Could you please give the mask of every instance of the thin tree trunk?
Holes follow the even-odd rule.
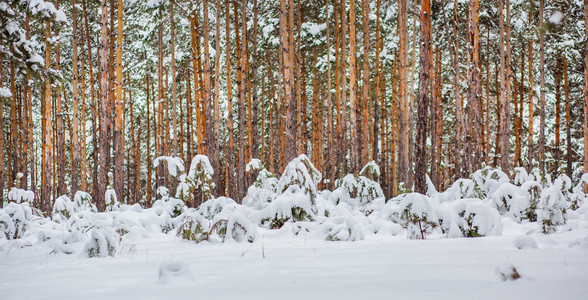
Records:
[[[505,55],[505,63],[504,67],[506,72],[504,77],[506,86],[505,97],[503,100],[503,121],[504,119],[502,130],[501,169],[509,175],[511,168],[509,153],[510,147],[509,143],[511,127],[510,124],[510,105],[512,94],[511,89],[511,78],[512,74],[511,69],[511,24],[510,1],[506,1],[506,18],[505,31],[506,47],[504,55]]]
[[[400,80],[399,85],[399,126],[398,169],[398,180],[408,185],[409,183],[409,174],[411,171],[409,164],[409,129],[410,125],[409,120],[409,113],[408,76],[408,69],[409,65],[408,58],[408,5],[407,0],[399,0],[398,24],[399,44],[398,56],[400,60],[399,71],[399,76]]]
[[[470,64],[468,71],[468,104],[466,113],[468,118],[467,122],[466,139],[465,143],[468,150],[466,155],[468,162],[469,173],[471,174],[476,170],[480,169],[482,159],[481,142],[480,138],[482,135],[481,129],[480,106],[481,108],[480,99],[481,90],[480,79],[480,63],[479,58],[480,54],[479,39],[479,16],[478,18],[479,5],[478,0],[471,0],[469,3],[468,39],[470,44],[468,48]]]
[[[569,178],[572,178],[572,154],[571,131],[571,117],[570,100],[570,96],[568,76],[568,69],[567,58],[564,56],[563,65],[564,86],[564,90],[566,101],[565,105],[566,117],[566,146],[567,144],[566,153],[566,158],[567,162],[566,173]]]
[[[4,101],[0,101],[0,208],[3,208],[4,201],[5,171],[4,160],[5,162],[5,153],[4,153],[7,148],[4,143]],[[3,68],[3,53],[0,53],[0,87],[1,85],[4,73]],[[43,132],[42,136],[43,142],[43,149],[45,149],[45,128],[42,128]],[[44,123],[45,115],[45,111],[43,109],[43,125]],[[47,47],[49,47],[47,41],[49,37],[48,35],[46,38]],[[43,157],[43,167],[45,164],[45,157]],[[45,174],[43,171],[43,178],[45,178]],[[46,52],[49,52],[49,48],[47,48]],[[49,64],[46,64],[46,68],[48,68]],[[49,29],[46,30],[49,32]],[[46,55],[49,57],[49,54]],[[1,46],[1,40],[0,43]],[[46,81],[49,82],[49,80]]]
[[[213,151],[211,158],[212,165],[215,170],[213,178],[214,182],[219,182],[221,171],[219,158],[220,156],[220,112],[219,108],[220,92],[220,56],[221,52],[220,35],[221,11],[221,0],[216,0],[216,22],[215,45],[215,81],[214,110],[214,114]],[[216,193],[219,195],[220,189],[216,188]]]
[[[529,96],[528,111],[529,115],[528,119],[528,145],[527,149],[528,153],[528,160],[527,171],[530,173],[533,167],[534,149],[533,137],[534,137],[533,127],[534,111],[534,81],[533,76],[534,72],[533,65],[533,39],[529,39],[528,44],[528,49],[529,75],[528,84]],[[533,22],[533,6],[531,1],[530,3],[529,22],[529,26],[531,26]]]
[[[540,0],[539,17],[540,39],[539,47],[540,57],[540,78],[541,84],[539,109],[540,119],[539,146],[538,153],[539,151],[538,161],[539,159],[540,171],[543,176],[546,170],[545,169],[545,97],[546,93],[545,82],[545,63],[544,50],[545,36],[543,28],[544,20],[544,0]]]
[[[78,62],[77,35],[77,10],[75,7],[78,1],[73,0],[72,17],[72,57],[73,55],[72,70],[73,83],[72,92],[72,120],[73,118],[72,127],[73,125],[71,140],[72,147],[71,160],[72,161],[71,166],[72,171],[71,176],[71,191],[72,197],[74,197],[79,187],[79,169],[80,159],[79,155],[80,149],[80,143],[78,135],[79,126],[78,123]]]
[[[247,57],[247,23],[246,14],[247,0],[242,0],[242,13],[241,17],[242,33],[242,40],[240,46],[240,71],[242,75],[240,83],[240,87],[238,107],[239,129],[239,160],[237,173],[238,179],[238,201],[241,202],[246,193],[245,164],[245,121],[246,83],[247,73],[246,75]],[[236,14],[235,18],[239,17]]]
[[[227,197],[235,197],[236,187],[236,182],[234,169],[235,161],[233,134],[234,127],[233,124],[233,94],[232,96],[231,60],[230,23],[230,12],[229,1],[226,1],[225,11],[226,27],[225,33],[226,45],[226,71],[227,75],[226,79],[228,108],[228,140],[229,140],[225,155],[228,175],[226,179],[227,183],[227,189],[226,193]]]
[[[158,96],[156,102],[158,105],[157,131],[158,133],[157,141],[158,140],[159,151],[158,156],[165,156],[164,126],[166,122],[164,119],[164,103],[165,99],[164,95],[163,74],[164,71],[163,66],[163,25],[161,22],[158,27]],[[165,178],[165,172],[163,163],[160,163],[157,168],[158,177],[157,184],[159,186],[163,186]]]
[[[559,150],[560,142],[560,134],[561,96],[561,81],[563,64],[562,61],[561,54],[558,54],[556,58],[555,83],[555,142],[553,152],[554,161],[553,174],[554,179],[557,176],[559,167],[560,155],[560,148]]]
[[[95,91],[93,67],[92,51],[89,26],[87,9],[85,0],[83,0],[82,3],[83,4],[86,39],[87,47],[90,84],[91,105],[92,117],[92,130],[93,162],[94,166],[92,172],[92,182],[93,188],[92,187],[93,198],[97,201],[98,197],[97,192],[98,191],[97,186],[99,180],[98,171],[99,167],[98,154],[98,139],[97,132],[99,131],[98,126],[98,114],[97,105],[95,95]]]
[[[326,163],[328,171],[325,176],[329,181],[328,188],[332,189],[334,180],[335,164],[335,153],[334,149],[335,145],[334,141],[333,118],[332,98],[331,91],[332,86],[331,73],[330,38],[330,34],[329,25],[330,21],[329,14],[329,0],[325,0],[325,5],[326,15],[325,22],[326,26],[327,58],[327,103],[326,107],[328,110],[327,123],[327,142],[328,152],[327,159]]]
[[[116,108],[115,118],[113,144],[114,159],[116,163],[113,164],[114,170],[114,187],[117,197],[124,198],[123,191],[123,185],[124,147],[123,141],[124,137],[123,121],[124,117],[123,88],[122,58],[123,18],[123,5],[122,0],[118,0],[117,11],[117,32],[116,55],[116,87],[115,110]]]
[[[297,150],[296,145],[296,102],[294,90],[294,75],[295,71],[293,67],[294,66],[293,31],[293,19],[294,13],[293,0],[289,0],[288,8],[286,8],[286,0],[281,0],[281,15],[280,30],[282,38],[281,45],[282,43],[283,58],[284,98],[287,110],[285,123],[286,129],[286,151],[285,160],[288,162],[295,158]]]
[[[417,130],[417,136],[415,160],[415,191],[422,194],[426,194],[426,146],[427,124],[427,114],[429,102],[430,59],[429,61],[431,46],[431,13],[430,0],[421,0],[420,29],[420,60],[419,83],[418,109]]]
[[[504,47],[505,41],[505,26],[503,8],[504,4],[504,0],[499,0],[499,13],[500,35],[499,45],[500,65],[500,115],[499,121],[500,125],[500,132],[499,130],[500,138],[499,140],[500,144],[500,165],[503,171],[507,172],[508,157],[506,160],[503,156],[508,156],[508,139],[506,138],[508,129],[506,117],[507,115],[507,89],[506,85],[508,80],[507,76],[506,55]]]
[[[357,122],[358,106],[357,101],[358,89],[357,82],[358,84],[358,79],[356,71],[356,61],[357,57],[356,48],[356,27],[355,29],[356,17],[355,0],[350,0],[349,19],[349,32],[350,40],[349,38],[350,54],[349,60],[350,76],[350,96],[349,100],[350,110],[350,139],[351,161],[351,167],[350,169],[351,173],[359,172],[360,156],[363,151],[359,152],[359,147],[362,147],[360,138],[358,135],[358,126]]]
[[[371,102],[369,97],[370,87],[369,82],[370,78],[369,61],[369,49],[370,51],[369,42],[369,0],[362,0],[363,44],[363,80],[362,115],[362,126],[361,153],[359,169],[360,168],[367,164],[368,160],[372,160],[372,154],[369,150],[370,144],[371,146],[369,135],[370,137],[368,126],[369,121],[368,119],[369,103]]]
[[[145,202],[147,207],[149,207],[151,203],[152,173],[151,145],[151,102],[155,98],[150,87],[149,75],[145,75],[146,92],[147,90],[146,99],[147,112],[146,117],[147,121],[146,136],[146,165],[147,169],[146,188],[146,197]]]
[[[108,84],[107,80],[108,70],[108,61],[107,57],[108,41],[108,31],[107,2],[106,0],[102,0],[101,35],[100,62],[100,85],[101,111],[100,115],[101,119],[100,124],[101,128],[100,137],[100,178],[97,184],[97,196],[96,200],[98,211],[105,211],[106,205],[105,192],[108,181],[108,173],[107,158],[110,154],[109,132],[110,120],[108,109]]]
[[[218,182],[218,175],[219,171],[218,162],[218,154],[215,152],[217,144],[216,134],[212,131],[217,128],[216,121],[216,115],[214,120],[212,116],[212,112],[211,79],[210,55],[209,26],[208,6],[209,8],[208,0],[203,0],[203,16],[204,20],[203,23],[204,61],[204,91],[205,95],[204,99],[205,107],[206,133],[206,137],[205,142],[207,155],[211,157],[211,162],[212,166],[215,171],[213,177],[214,182]],[[216,189],[212,191],[216,194]]]
[[[175,51],[175,33],[174,10],[174,1],[172,0],[170,3],[170,43],[171,61],[172,83],[172,134],[171,139],[173,144],[172,147],[173,147],[172,152],[173,156],[178,156],[178,149],[177,126],[177,91],[176,74]]]
[[[86,94],[85,67],[84,58],[80,59],[81,75],[81,99],[82,105],[81,114],[79,123],[81,124],[81,137],[79,137],[78,144],[81,150],[80,175],[80,190],[87,192],[87,153],[86,140],[87,136],[86,119]],[[82,39],[82,49],[83,47],[83,37]]]

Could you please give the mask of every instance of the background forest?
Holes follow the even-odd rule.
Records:
[[[379,183],[387,199],[409,191],[445,190],[460,178],[466,178],[485,166],[498,167],[513,177],[517,166],[541,175],[543,182],[565,173],[576,185],[588,165],[586,151],[587,133],[586,48],[587,42],[586,1],[435,0],[431,1],[332,0],[320,1],[283,0],[203,1],[73,0],[69,1],[9,0],[0,2],[0,205],[23,197],[48,213],[58,196],[86,190],[102,212],[113,192],[119,202],[147,206],[164,195],[157,187],[169,187],[174,195],[183,190],[183,181],[172,175],[199,155],[206,155],[211,165],[209,188],[192,191],[187,204],[196,207],[211,195],[231,197],[240,203],[262,169],[280,175],[294,158],[305,153],[322,176],[318,189],[336,189],[336,180],[350,174],[363,175]]]

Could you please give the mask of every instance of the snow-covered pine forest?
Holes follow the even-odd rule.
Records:
[[[0,0],[0,299],[202,298],[430,298],[581,299],[588,296],[588,54],[588,1],[500,0],[334,0],[314,1],[292,0]]]

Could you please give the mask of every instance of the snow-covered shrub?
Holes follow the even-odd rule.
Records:
[[[175,218],[179,216],[183,213],[186,208],[185,204],[182,200],[175,198],[169,196],[167,188],[163,187],[159,187],[157,191],[161,198],[153,203],[153,207],[161,207],[164,211],[168,213],[171,218]]]
[[[227,240],[233,240],[239,242],[244,241],[253,242],[257,237],[257,226],[248,219],[244,214],[238,211],[244,207],[237,204],[234,202],[223,207],[221,211],[214,215],[211,219],[207,218],[201,214],[204,210],[192,210],[186,216],[182,224],[178,229],[178,235],[184,239],[200,242],[205,240],[210,241],[218,241],[223,242]]]
[[[355,241],[365,239],[364,234],[357,222],[351,217],[340,216],[331,218],[321,224],[320,229],[325,235],[325,240],[332,241]]]
[[[462,229],[462,232],[465,237],[473,237],[502,235],[502,224],[500,215],[497,210],[483,203],[472,203],[467,206],[463,216],[464,221]]]
[[[372,161],[366,165],[358,175],[352,174],[347,174],[344,178],[336,180],[336,187],[346,192],[349,196],[349,198],[345,197],[344,199],[350,199],[351,201],[349,204],[353,206],[361,205],[365,205],[378,198],[384,197],[380,184],[365,176],[371,174],[371,178],[379,176],[379,167]]]
[[[212,178],[214,174],[214,170],[211,165],[207,156],[201,155],[196,155],[192,160],[191,166],[188,175],[186,179],[192,190],[198,190],[202,195],[203,202],[212,198],[212,190],[216,185],[212,182]]]
[[[408,233],[411,238],[424,239],[426,235],[430,233],[432,229],[438,226],[438,219],[434,211],[429,202],[430,198],[425,195],[417,193],[410,193],[399,196],[400,201],[399,208],[401,225],[408,229]]]
[[[539,182],[530,180],[522,183],[519,189],[526,198],[528,203],[527,204],[522,217],[527,220],[531,222],[537,222],[537,208],[538,204],[541,194],[541,190],[542,188]]]
[[[205,219],[204,217],[196,213],[194,213],[187,216],[184,221],[182,225],[179,227],[177,235],[182,238],[187,240],[191,240],[197,242],[197,243],[208,239],[209,233],[208,228],[207,228],[210,221]]]
[[[54,202],[54,207],[53,205],[52,214],[53,220],[59,223],[66,221],[72,217],[75,212],[74,204],[67,195],[62,195],[57,198]]]
[[[39,212],[30,207],[29,202],[17,203],[12,202],[7,204],[4,208],[0,210],[0,232],[3,232],[5,237],[8,239],[17,239],[22,238],[29,227],[32,220],[39,217]]]
[[[491,194],[490,198],[493,202],[501,215],[509,217],[515,221],[520,222],[521,219],[530,203],[529,202],[524,195],[521,195],[520,188],[514,185],[509,182],[504,182]]]
[[[184,164],[182,159],[178,157],[165,156],[162,156],[155,158],[153,162],[153,167],[156,169],[159,165],[159,164],[163,162],[167,162],[168,168],[168,172],[171,176],[176,177],[177,177],[180,172],[180,174],[184,172],[185,168],[184,169]]]
[[[226,214],[222,213],[218,215],[216,219],[224,223],[224,229],[225,235],[221,235],[222,241],[229,240],[233,240],[239,242],[246,241],[252,243],[256,239],[258,234],[257,230],[257,226],[248,219],[241,212],[237,211],[233,211]]]
[[[224,208],[228,206],[232,206],[237,204],[233,199],[225,197],[217,197],[219,198],[214,198],[207,201],[202,204],[198,207],[197,212],[204,217],[209,220],[213,220],[215,216],[219,214]]]
[[[469,199],[463,199],[448,203],[444,203],[441,209],[438,211],[440,227],[444,234],[450,238],[491,236],[502,234],[502,229],[501,216],[495,208],[493,204],[488,204],[480,199],[471,198]]]
[[[4,211],[5,210],[0,209],[0,238],[11,239],[15,237],[16,230],[15,225],[10,215]]]
[[[271,202],[276,195],[278,187],[278,180],[276,175],[266,170],[258,159],[253,159],[247,166],[247,172],[253,170],[257,171],[257,177],[254,183],[249,187],[246,195],[242,201],[243,205],[257,209],[261,209],[267,206],[268,203]]]
[[[302,154],[290,162],[289,162],[278,182],[278,194],[283,194],[293,185],[299,186],[308,197],[313,205],[317,195],[317,184],[321,181],[322,175],[314,166],[309,158],[306,155]]]
[[[74,197],[74,199],[73,203],[75,212],[80,212],[85,211],[97,213],[97,209],[94,203],[92,203],[92,197],[89,193],[82,191],[77,191]]]
[[[546,234],[555,232],[557,226],[565,224],[567,219],[567,215],[566,211],[567,207],[567,201],[565,195],[563,194],[563,190],[566,184],[564,178],[557,178],[553,184],[548,186],[542,191],[540,200],[538,206],[537,220],[542,232]]]
[[[10,203],[12,201],[18,203],[24,202],[33,203],[35,195],[33,191],[23,190],[25,189],[20,189],[16,187],[12,187],[9,192],[8,195],[8,199]]]
[[[258,212],[260,223],[263,225],[273,229],[281,228],[286,222],[309,221],[313,221],[315,219],[316,209],[308,195],[297,185],[290,185],[282,194],[278,196],[265,208]]]
[[[96,228],[92,229],[91,236],[87,243],[85,244],[84,251],[88,257],[99,257],[114,256],[119,245],[120,237],[112,228],[108,227],[101,228]]]
[[[115,190],[111,188],[110,188],[106,190],[105,195],[106,207],[106,211],[116,211],[120,210],[122,204],[118,200],[117,195]]]

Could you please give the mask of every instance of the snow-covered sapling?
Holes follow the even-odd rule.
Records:
[[[409,237],[417,239],[425,239],[427,234],[431,233],[432,229],[438,226],[438,219],[434,211],[429,202],[429,197],[418,193],[410,193],[399,196],[401,197],[399,208],[401,212],[400,217],[401,224],[408,230]]]

